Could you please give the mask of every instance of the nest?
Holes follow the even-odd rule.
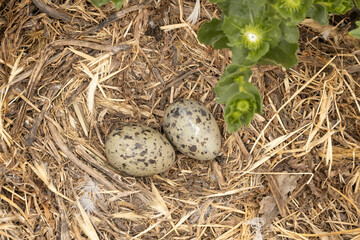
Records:
[[[345,36],[351,21],[347,18],[338,24],[324,27],[310,21],[302,22],[298,65],[288,70],[273,66],[254,66],[251,81],[259,87],[264,102],[263,115],[256,115],[249,128],[244,127],[231,135],[227,133],[223,118],[223,106],[216,103],[213,89],[225,68],[232,60],[229,50],[214,50],[197,42],[196,33],[202,23],[220,14],[216,6],[206,1],[201,2],[201,17],[194,26],[185,21],[194,7],[195,1],[126,1],[122,10],[116,11],[112,3],[97,9],[90,1],[46,0],[5,0],[0,5],[0,27],[1,45],[0,68],[0,160],[1,164],[0,207],[0,239],[231,239],[358,239],[360,215],[360,126],[359,122],[360,70],[356,40]],[[212,161],[200,162],[177,153],[176,163],[169,171],[152,177],[136,178],[124,176],[108,165],[104,152],[104,139],[116,125],[122,122],[139,122],[160,131],[165,106],[180,98],[194,99],[205,104],[215,117],[222,132],[223,144],[221,155]]]

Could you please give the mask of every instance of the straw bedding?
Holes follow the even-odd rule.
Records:
[[[244,127],[231,135],[227,133],[223,118],[223,106],[216,103],[213,88],[227,65],[232,59],[228,50],[214,50],[199,43],[195,34],[203,22],[219,14],[216,5],[202,0],[200,20],[193,26],[183,20],[192,12],[195,1],[174,0],[170,1],[126,1],[122,10],[116,11],[111,3],[98,9],[85,0],[5,0],[0,3],[0,34],[1,44],[0,67],[0,160],[0,239],[270,239],[360,239],[360,161],[359,42],[346,35],[354,19],[350,16],[331,20],[332,25],[320,26],[308,19],[300,25],[301,34],[298,65],[288,70],[273,66],[256,66],[251,81],[258,86],[263,97],[264,114],[256,116],[249,128]],[[111,130],[121,122],[139,122],[161,131],[161,122],[165,107],[180,97],[202,101],[214,115],[223,134],[223,147],[220,155],[214,161],[198,162],[178,153],[175,165],[166,173],[146,178],[134,178],[121,175],[108,165],[104,153],[104,140]]]

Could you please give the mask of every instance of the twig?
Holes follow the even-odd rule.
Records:
[[[166,86],[162,88],[159,92],[161,93],[165,91],[173,86],[177,83],[181,81],[187,77],[193,74],[198,71],[200,70],[198,69],[194,69],[196,70],[192,70],[188,72],[186,72],[184,71],[179,74],[174,80],[169,80],[171,81],[167,82]]]
[[[334,41],[338,41],[340,39],[344,39],[344,41],[357,41],[359,40],[352,36],[347,34],[343,34],[340,30],[333,26],[329,25],[322,25],[312,19],[305,19],[299,24],[310,28],[314,31],[324,35],[326,34],[327,36],[327,38],[332,38],[336,40]]]
[[[90,33],[98,31],[112,23],[122,18],[127,14],[131,12],[141,10],[150,6],[149,1],[149,0],[146,1],[137,5],[132,6],[125,9],[117,12],[114,14],[110,16],[104,21],[95,26],[90,28],[87,30],[82,32],[82,33],[78,36],[87,35]]]
[[[63,22],[71,23],[73,20],[71,16],[57,9],[51,7],[46,4],[40,0],[33,0],[33,3],[40,11],[45,13],[51,17],[57,19],[65,21]],[[73,21],[76,22],[80,22],[78,21]]]
[[[67,39],[63,39],[65,40],[56,40],[49,44],[49,46],[53,47],[66,46],[68,45],[75,46],[85,47],[97,50],[106,51],[110,51],[115,54],[121,51],[125,51],[130,49],[130,46],[126,44],[119,45],[115,46],[109,45],[100,44],[87,41],[79,40]]]
[[[87,173],[92,177],[103,184],[105,186],[109,189],[114,189],[114,188],[113,184],[106,179],[106,178],[96,171],[84,163],[75,156],[71,151],[64,143],[61,139],[59,133],[56,129],[54,125],[48,122],[48,126],[51,133],[53,139],[56,144],[65,155],[78,167]]]
[[[69,226],[65,208],[61,198],[57,195],[55,195],[55,199],[56,198],[59,210],[60,216],[59,225],[60,223],[60,231],[61,235],[60,240],[63,240],[70,239],[69,232]]]
[[[108,168],[105,167],[100,164],[92,157],[87,153],[83,146],[78,145],[78,146],[75,147],[77,153],[94,167],[96,168],[104,174],[106,175],[119,185],[125,186],[122,181],[122,177],[118,174],[113,172],[113,171]],[[131,190],[129,189],[125,188],[127,189],[125,190]]]
[[[278,183],[274,177],[275,176],[270,175],[266,175],[266,179],[267,178],[270,190],[272,193],[279,211],[282,217],[286,217],[287,216],[287,212],[286,203],[281,195],[281,194]]]
[[[47,61],[49,57],[53,54],[53,51],[48,51],[48,48],[44,47],[46,48],[42,50],[40,54],[39,60],[37,61],[35,66],[31,74],[30,79],[28,83],[27,89],[25,97],[28,99],[31,99],[34,93],[34,89],[41,79],[42,75],[43,75],[45,66],[47,65]],[[26,111],[27,103],[23,102],[20,107],[19,113],[11,131],[13,135],[14,134],[18,133],[22,128],[24,121]]]
[[[35,120],[32,128],[26,140],[25,145],[28,146],[32,145],[33,142],[38,129],[45,115],[49,109],[51,105],[52,99],[55,96],[59,89],[59,86],[55,86],[48,92],[47,97],[47,101],[44,105],[40,113]]]

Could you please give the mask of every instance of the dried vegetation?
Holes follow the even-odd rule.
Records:
[[[326,34],[308,22],[302,25],[298,66],[286,71],[280,67],[264,66],[254,68],[253,82],[260,88],[264,103],[264,115],[255,117],[250,128],[244,128],[231,135],[227,134],[222,115],[224,106],[216,104],[213,88],[230,59],[230,52],[214,50],[200,44],[195,37],[201,23],[219,14],[215,6],[206,1],[201,4],[201,17],[197,24],[189,25],[183,20],[190,15],[195,2],[182,0],[163,1],[149,0],[140,4],[136,1],[129,1],[119,13],[109,4],[99,9],[86,0],[3,0],[0,4],[0,35],[1,45],[0,68],[0,132],[1,136],[0,169],[0,239],[258,239],[360,239],[360,85],[359,42],[341,36],[346,34],[347,21],[329,30],[336,30],[337,35]],[[133,178],[120,175],[107,165],[103,150],[105,137],[119,122],[140,122],[159,130],[164,109],[170,103],[179,98],[192,98],[205,103],[217,120],[223,134],[223,153],[212,162],[199,162],[178,154],[176,163],[167,173],[147,178]]]

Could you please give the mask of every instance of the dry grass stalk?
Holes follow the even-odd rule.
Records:
[[[116,12],[112,4],[97,9],[88,1],[34,1],[45,4],[46,9],[40,10],[30,1],[8,0],[0,4],[0,29],[1,43],[0,68],[0,170],[1,176],[0,239],[85,239],[209,239],[327,239],[334,238],[356,239],[359,234],[360,176],[360,129],[359,125],[360,65],[356,41],[335,35],[346,22],[334,22],[326,39],[322,36],[323,30],[305,21],[301,28],[299,64],[288,71],[276,66],[255,66],[252,81],[260,88],[264,103],[264,114],[255,116],[250,128],[244,128],[231,135],[227,134],[223,116],[223,106],[216,104],[213,88],[230,60],[231,54],[226,50],[214,50],[197,42],[196,33],[204,21],[219,14],[219,10],[207,1],[201,1],[200,20],[192,26],[183,20],[191,14],[195,1],[129,1],[126,8]],[[211,162],[198,162],[178,153],[176,163],[168,172],[149,178],[134,178],[121,175],[107,164],[104,152],[104,141],[111,130],[121,122],[139,122],[159,130],[165,107],[179,98],[191,98],[203,102],[215,116],[223,135],[223,146],[221,155]],[[62,12],[60,20],[50,12],[54,10]]]

